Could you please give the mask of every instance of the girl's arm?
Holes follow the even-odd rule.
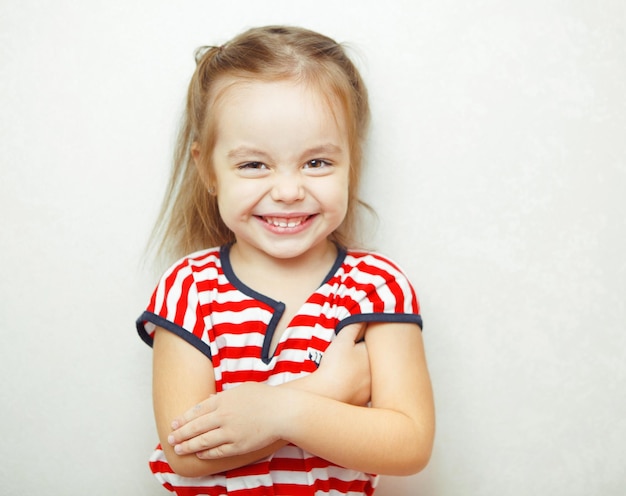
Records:
[[[303,390],[290,390],[249,383],[211,397],[210,412],[190,421],[172,434],[181,453],[205,451],[200,456],[218,459],[250,451],[279,439],[283,439],[336,464],[365,472],[392,475],[406,475],[418,472],[428,463],[432,449],[434,433],[434,404],[420,330],[415,324],[393,323],[368,324],[365,337],[370,361],[371,377],[371,408],[350,405]],[[254,418],[254,424],[250,425],[249,418]]]
[[[157,328],[153,345],[153,397],[155,418],[161,446],[172,469],[179,475],[190,477],[204,476],[243,466],[268,456],[288,442],[283,440],[267,443],[248,453],[214,459],[202,460],[194,454],[177,454],[168,441],[174,423],[181,425],[201,414],[216,396],[214,374],[211,362],[204,354],[171,332]],[[362,326],[349,326],[340,333],[348,332],[340,339],[336,339],[326,352],[323,365],[317,372],[279,387],[332,397],[336,400],[363,404],[369,400],[370,386],[369,365],[365,345],[353,343]],[[180,413],[190,405],[197,405],[181,417]],[[248,424],[257,422],[247,418]]]
[[[295,392],[289,421],[284,421],[279,430],[279,434],[300,447],[339,465],[346,466],[365,472],[392,475],[408,475],[418,472],[427,465],[432,450],[435,425],[434,404],[430,379],[427,369],[421,332],[415,324],[380,324],[369,324],[366,333],[366,338],[372,378],[371,402],[372,408],[364,408],[340,403],[324,398],[312,401],[307,410],[303,408],[304,402],[297,401]],[[297,396],[308,396],[297,391]]]

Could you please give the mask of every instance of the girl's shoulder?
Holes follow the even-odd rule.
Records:
[[[187,255],[181,259],[192,265],[197,264],[203,264],[208,261],[215,260],[221,260],[223,252],[223,247],[212,247],[197,251]]]
[[[345,251],[344,266],[354,267],[355,269],[362,268],[366,266],[373,266],[400,274],[404,274],[403,270],[398,263],[388,256],[379,252],[375,251],[360,249],[348,249]]]
[[[350,249],[346,251],[343,264],[336,281],[345,289],[344,294],[350,294],[358,304],[360,314],[374,313],[378,315],[385,314],[395,314],[418,315],[420,307],[416,292],[412,283],[402,268],[388,256],[378,252],[359,249]],[[408,321],[416,322],[421,326],[421,320],[411,317]]]
[[[212,266],[217,267],[221,266],[222,252],[221,247],[212,247],[191,253],[180,258],[170,265],[163,273],[163,277],[170,277],[175,274],[186,273],[192,273],[200,271]]]

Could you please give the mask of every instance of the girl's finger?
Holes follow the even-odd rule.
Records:
[[[221,429],[216,429],[206,432],[174,446],[174,451],[180,455],[203,452],[207,452],[215,454],[215,449],[223,445],[227,442]]]
[[[220,427],[220,426],[214,416],[208,414],[191,421],[170,433],[168,437],[168,443],[171,445],[175,445],[180,443],[200,436],[204,433],[207,433]]]
[[[211,395],[208,399],[195,405],[195,406],[188,410],[181,416],[178,417],[172,421],[171,426],[172,430],[177,430],[191,421],[204,415],[214,410],[214,403],[213,399],[216,395]]]
[[[196,456],[201,459],[215,459],[222,458],[226,456],[230,456],[227,449],[229,445],[222,445],[215,448],[208,450],[196,453]]]

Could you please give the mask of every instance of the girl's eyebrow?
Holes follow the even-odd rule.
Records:
[[[331,143],[325,144],[308,149],[303,153],[303,156],[328,155],[334,155],[342,153],[342,148],[336,145]]]
[[[264,159],[268,159],[269,155],[261,150],[245,146],[239,146],[229,151],[227,155],[228,159],[243,159],[251,157],[249,156],[259,157]]]
[[[270,156],[269,154],[259,149],[243,145],[233,149],[228,152],[227,157],[234,160],[250,158],[251,157],[257,157],[265,160],[269,160]],[[306,150],[302,153],[302,158],[314,156],[333,155],[342,154],[342,148],[332,143],[327,143],[310,148]]]

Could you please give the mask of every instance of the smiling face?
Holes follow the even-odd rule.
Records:
[[[270,82],[238,82],[226,87],[214,108],[217,125],[212,158],[212,175],[221,217],[236,238],[236,249],[243,256],[294,260],[303,257],[320,256],[329,250],[328,236],[342,223],[347,211],[350,161],[349,144],[344,115],[339,106],[329,107],[328,100],[306,85],[287,80]]]

